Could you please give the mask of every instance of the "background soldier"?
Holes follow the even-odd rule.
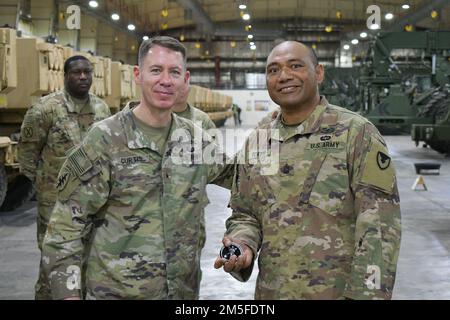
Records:
[[[19,142],[18,157],[22,173],[31,180],[35,187],[38,204],[37,229],[38,248],[42,251],[42,243],[51,213],[56,200],[56,180],[60,169],[66,157],[66,153],[75,146],[79,145],[86,133],[93,123],[110,116],[110,110],[104,101],[89,92],[92,82],[92,76],[93,68],[88,59],[82,56],[73,56],[66,60],[64,67],[65,79],[65,86],[64,90],[51,94],[40,99],[38,103],[30,108],[25,115],[21,130],[21,137]],[[35,299],[51,299],[48,281],[43,271],[41,262],[38,281],[35,287]]]
[[[194,106],[192,106],[187,102],[190,90],[189,83],[186,83],[183,87],[179,92],[178,97],[174,106],[172,110],[176,113],[176,115],[192,121],[196,125],[200,126],[204,130],[208,132],[209,135],[214,138],[215,137],[214,130],[208,131],[210,129],[216,129],[214,122],[209,118],[208,114],[199,109]],[[206,240],[205,223],[205,217],[204,208],[209,204],[209,200],[205,192],[203,200],[203,206],[201,214],[201,224],[202,224],[200,237],[201,237],[200,243],[202,248],[204,245]]]
[[[399,197],[394,169],[385,142],[375,127],[364,118],[345,109],[329,104],[325,98],[319,96],[318,87],[324,77],[324,67],[318,63],[313,50],[298,42],[286,41],[275,47],[268,58],[266,69],[267,85],[271,99],[281,107],[281,113],[271,122],[261,125],[260,129],[274,129],[268,137],[268,143],[279,143],[279,166],[275,174],[266,175],[265,165],[247,163],[239,166],[232,192],[231,203],[233,213],[226,223],[227,230],[223,243],[228,247],[232,241],[242,245],[243,255],[226,260],[218,258],[215,263],[216,269],[221,267],[241,281],[246,281],[251,273],[255,254],[260,250],[258,262],[259,268],[255,299],[390,299],[394,286],[401,234]]]
[[[189,73],[186,69],[186,48],[175,39],[168,37],[156,37],[143,42],[139,51],[139,67],[134,68],[135,80],[142,88],[141,101],[137,104],[129,104],[119,113],[97,124],[88,134],[79,148],[75,149],[64,164],[60,173],[58,198],[43,245],[43,252],[46,263],[45,267],[50,278],[53,297],[59,299],[80,299],[80,260],[86,248],[81,239],[92,232],[93,236],[87,264],[86,277],[87,299],[197,299],[199,294],[201,241],[201,216],[207,183],[227,180],[229,185],[233,166],[228,166],[230,172],[221,172],[225,166],[218,164],[204,164],[191,161],[192,141],[183,139],[180,132],[194,138],[194,124],[190,121],[177,116],[171,112],[178,93],[189,81]],[[188,162],[177,163],[176,156],[181,153],[188,156]],[[206,136],[201,148],[213,147],[211,138]]]
[[[189,90],[190,90],[188,82],[183,87],[178,94],[178,97],[174,106],[172,110],[177,114],[175,115],[191,120],[195,124],[200,126],[203,130],[216,129],[214,122],[209,118],[208,114],[199,109],[194,106],[191,106],[188,102]]]

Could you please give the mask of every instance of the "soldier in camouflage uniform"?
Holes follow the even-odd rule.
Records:
[[[401,232],[399,198],[394,168],[385,143],[377,129],[366,119],[348,110],[329,104],[325,98],[319,96],[318,87],[324,76],[323,66],[319,65],[313,50],[298,42],[288,41],[275,47],[267,59],[267,85],[271,99],[281,107],[281,113],[271,122],[261,125],[260,130],[270,130],[266,141],[279,147],[270,149],[271,158],[278,160],[275,167],[256,161],[261,150],[254,150],[254,132],[247,142],[245,164],[239,165],[233,186],[231,199],[232,215],[226,222],[227,229],[223,242],[226,247],[233,242],[242,245],[243,255],[226,260],[217,258],[215,268],[222,268],[243,282],[249,278],[257,252],[259,269],[255,294],[255,299],[390,299],[394,287]]]
[[[183,89],[179,91],[179,94],[175,104],[172,110],[176,113],[176,115],[192,121],[196,125],[207,131],[210,136],[214,138],[215,137],[214,130],[216,127],[214,123],[210,118],[208,114],[199,109],[194,106],[192,106],[188,103],[189,89],[189,83],[186,83],[183,88]],[[200,242],[202,248],[205,243],[206,239],[205,222],[205,217],[204,208],[209,204],[209,200],[206,193],[205,194],[203,200],[204,206],[201,213]]]
[[[66,60],[64,67],[65,77],[65,89],[41,98],[38,103],[30,108],[25,115],[21,130],[21,137],[18,150],[18,157],[22,173],[31,180],[35,187],[38,204],[37,229],[38,248],[42,251],[42,243],[51,213],[56,201],[56,180],[60,169],[69,151],[80,143],[93,123],[110,116],[110,110],[104,101],[89,92],[92,82],[92,74],[93,68],[89,60],[82,56],[74,56]],[[39,276],[36,286],[36,299],[50,299],[49,285],[42,268],[41,261]]]
[[[214,122],[209,118],[208,114],[199,109],[194,106],[191,106],[187,101],[189,94],[189,84],[185,84],[182,90],[180,90],[179,95],[175,104],[173,108],[173,112],[178,116],[191,120],[195,124],[201,127],[203,130],[216,129]]]
[[[136,105],[130,102],[120,113],[95,125],[90,131],[79,148],[75,149],[64,164],[58,179],[59,187],[58,197],[44,241],[43,250],[46,269],[50,279],[54,299],[80,299],[80,262],[86,249],[81,239],[92,233],[92,242],[87,263],[86,279],[87,299],[197,299],[199,294],[201,245],[200,240],[200,222],[206,183],[220,183],[230,186],[234,166],[227,166],[231,171],[222,171],[225,165],[194,162],[190,160],[198,150],[192,150],[192,140],[195,130],[201,130],[190,121],[172,114],[172,108],[176,100],[178,92],[189,79],[189,73],[186,69],[186,49],[175,39],[168,37],[156,37],[143,42],[139,51],[139,66],[134,69],[136,83],[142,87],[141,101]],[[206,134],[199,151],[207,150],[214,156],[223,154]]]

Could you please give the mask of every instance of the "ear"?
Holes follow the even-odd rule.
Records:
[[[319,85],[320,84],[323,82],[324,78],[324,68],[322,64],[319,64],[315,67],[316,79]]]
[[[185,82],[188,86],[190,82],[190,74],[189,70],[186,70],[185,78]]]
[[[140,85],[141,84],[140,77],[140,70],[139,66],[135,65],[133,68],[134,80],[137,85]]]

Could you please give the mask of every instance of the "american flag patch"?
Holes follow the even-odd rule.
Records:
[[[78,175],[76,176],[81,176],[88,172],[92,167],[92,163],[91,161],[86,154],[83,148],[81,147],[80,147],[71,154],[68,159],[74,172]]]

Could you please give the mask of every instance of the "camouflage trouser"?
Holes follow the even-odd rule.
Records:
[[[35,300],[52,300],[50,285],[47,275],[44,271],[42,257],[42,246],[45,235],[50,218],[54,205],[49,203],[42,203],[38,202],[37,229],[37,235],[38,247],[41,252],[41,256],[39,270],[39,277],[37,282],[35,286]],[[87,237],[82,240],[86,247],[86,254],[83,258],[83,263],[81,273],[82,285],[82,294],[84,298],[85,292],[85,275],[87,266],[85,262],[89,251],[90,245],[91,244]]]
[[[54,204],[45,203],[45,204],[38,202],[37,228],[37,237],[38,247],[42,254],[42,248],[43,240],[45,235],[49,220],[50,215],[52,211]],[[45,272],[43,268],[42,255],[41,256],[39,270],[39,276],[37,282],[35,286],[35,300],[51,300],[52,298],[50,288],[49,281]]]

